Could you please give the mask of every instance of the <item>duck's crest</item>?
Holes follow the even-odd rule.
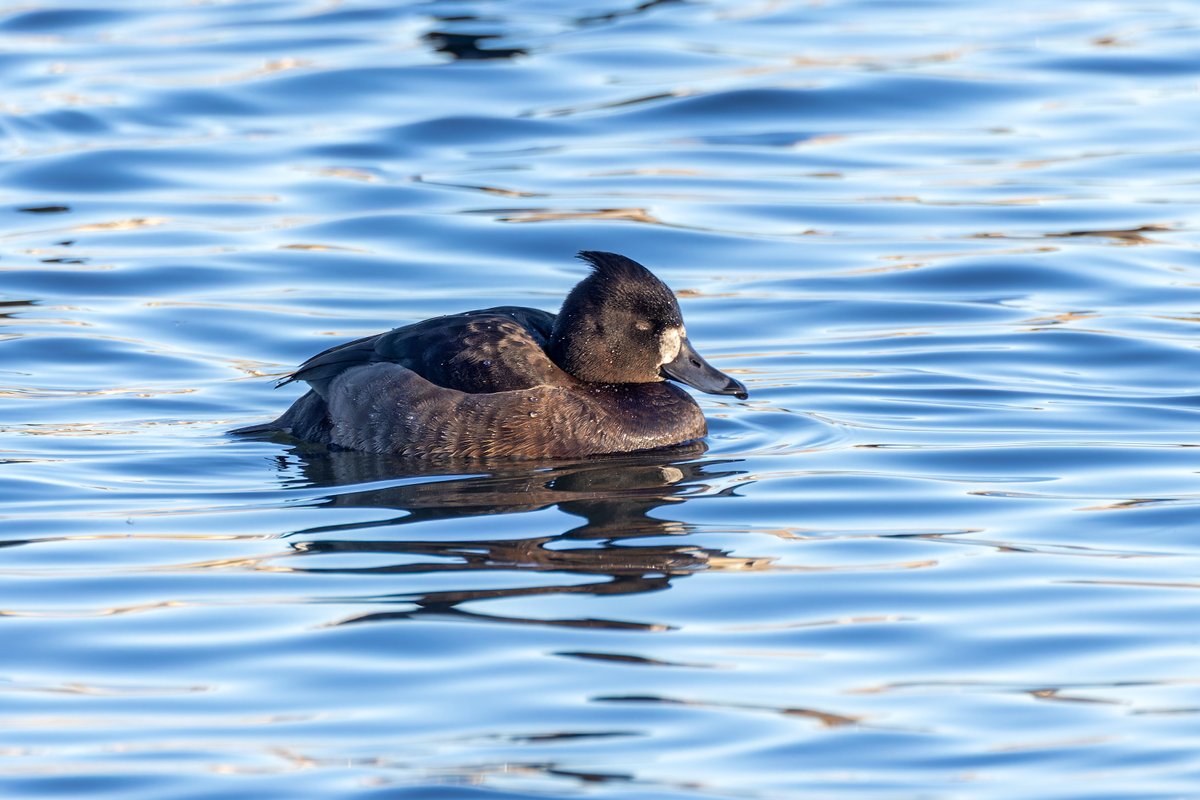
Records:
[[[591,265],[593,269],[593,273],[603,279],[612,280],[628,279],[635,282],[645,280],[647,276],[654,278],[649,270],[634,260],[618,254],[600,251],[580,251],[576,256]]]

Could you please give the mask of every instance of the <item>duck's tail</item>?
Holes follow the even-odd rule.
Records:
[[[279,419],[268,423],[261,423],[230,430],[226,433],[232,435],[264,434],[282,430],[279,424]]]

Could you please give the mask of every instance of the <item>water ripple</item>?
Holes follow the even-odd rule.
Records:
[[[1186,5],[983,3],[600,2],[585,8],[539,4],[205,3],[167,7],[138,0],[120,6],[24,4],[0,12],[2,199],[0,206],[0,614],[6,645],[0,794],[25,797],[531,797],[780,798],[801,796],[1070,797],[1191,796],[1198,780],[1194,654],[1200,393],[1195,377],[1200,296],[1194,125],[1196,13]],[[676,291],[698,349],[751,388],[746,403],[700,397],[711,435],[696,449],[574,462],[421,465],[270,440],[229,440],[226,429],[276,415],[296,394],[269,384],[323,347],[438,314],[508,303],[553,309],[582,273],[570,256],[585,247],[625,252],[653,267]]]

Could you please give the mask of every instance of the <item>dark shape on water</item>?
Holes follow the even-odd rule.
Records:
[[[47,205],[49,206],[26,207],[21,207],[16,210],[26,213],[48,214],[51,213],[62,213],[70,211],[70,207],[63,205]]]
[[[431,43],[436,51],[452,56],[455,60],[475,60],[504,59],[525,55],[527,50],[520,48],[483,48],[480,43],[487,40],[501,38],[495,34],[465,34],[435,31],[431,31],[422,38]]]
[[[532,308],[506,306],[439,317],[333,347],[309,359],[279,385],[302,379],[312,388],[277,420],[232,431],[247,434],[281,433],[337,448],[421,458],[565,458],[656,449],[697,441],[708,433],[704,417],[694,399],[666,379],[678,380],[705,392],[746,398],[745,386],[704,361],[688,340],[677,301],[669,289],[642,265],[617,254],[587,251],[579,256],[592,265],[592,273],[570,291],[558,315]]]
[[[683,4],[687,0],[645,0],[631,8],[610,12],[599,13],[577,18],[576,22],[580,25],[591,25],[612,22],[624,17],[644,13],[660,6],[678,3]]]
[[[1127,243],[1152,243],[1156,241],[1144,235],[1145,233],[1169,232],[1173,230],[1171,226],[1159,224],[1147,224],[1139,226],[1123,229],[1076,230],[1058,233],[1048,233],[1044,235],[1048,238],[1104,237],[1115,239]]]

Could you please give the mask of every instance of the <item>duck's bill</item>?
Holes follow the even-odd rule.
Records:
[[[675,359],[662,366],[662,371],[665,376],[693,387],[705,393],[735,396],[739,399],[746,399],[748,395],[746,388],[742,383],[716,369],[695,351],[690,342],[684,337],[679,352]]]

